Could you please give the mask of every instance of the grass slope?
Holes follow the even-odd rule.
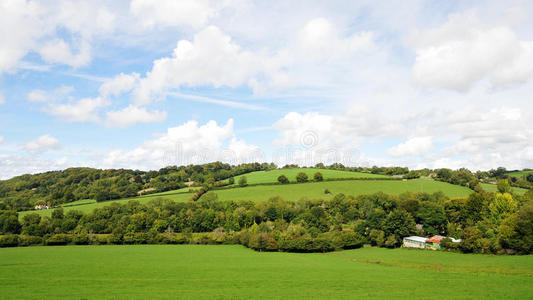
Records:
[[[481,183],[482,188],[486,191],[489,192],[496,192],[497,190],[497,185],[493,184],[483,183]],[[520,195],[526,194],[525,193],[529,190],[525,189],[516,187],[512,187],[512,191]]]
[[[533,295],[533,256],[502,256],[468,255],[432,251],[397,249],[392,250],[369,248],[324,254],[306,254],[255,252],[241,246],[159,245],[142,245],[138,246],[82,246],[14,248],[0,249],[0,279],[2,283],[0,299],[43,299],[58,298],[81,299],[256,299],[352,299],[357,298],[490,299],[527,299]]]
[[[419,180],[399,181],[389,181],[365,180],[343,181],[315,182],[300,184],[277,185],[265,186],[254,186],[243,188],[237,188],[220,190],[216,190],[219,200],[225,201],[228,200],[241,200],[264,201],[275,196],[279,196],[286,200],[294,201],[302,198],[315,199],[328,199],[339,193],[343,193],[347,195],[358,195],[375,193],[380,191],[389,194],[400,194],[404,192],[419,192],[421,191],[431,193],[441,191],[450,197],[456,197],[467,196],[472,192],[469,188],[437,181],[418,179]],[[327,196],[324,192],[325,189],[329,189],[331,194]]]
[[[520,178],[529,174],[532,174],[533,172],[533,171],[512,171],[514,172],[509,172],[505,174],[511,177],[515,177]]]
[[[315,173],[318,172],[322,173],[324,179],[347,178],[391,178],[388,176],[368,173],[345,171],[324,169],[308,168],[298,168],[294,169],[279,169],[267,171],[259,171],[246,174],[235,177],[235,185],[237,185],[240,177],[246,176],[248,184],[271,183],[276,183],[279,176],[283,174],[292,182],[296,182],[296,175],[301,172],[303,172],[307,174],[310,180],[312,180]]]
[[[437,181],[419,179],[406,181],[394,180],[359,180],[345,181],[313,182],[300,184],[274,185],[242,187],[231,188],[227,189],[215,190],[219,200],[223,201],[227,201],[231,200],[236,201],[246,200],[257,201],[266,201],[272,197],[279,196],[288,201],[296,201],[303,198],[314,199],[330,199],[335,195],[341,193],[348,195],[354,195],[371,194],[381,191],[388,194],[400,194],[404,192],[419,192],[421,191],[431,193],[441,191],[450,197],[457,197],[468,196],[472,191],[465,187]],[[190,188],[186,188],[178,190],[160,193],[143,196],[96,203],[95,202],[84,205],[68,206],[64,207],[65,212],[72,209],[88,212],[98,207],[103,207],[115,202],[123,204],[131,200],[136,200],[142,203],[159,197],[173,200],[179,202],[187,201],[191,198],[193,194],[188,192]],[[29,211],[19,212],[19,219],[29,213],[35,212],[45,216],[51,216],[52,210],[41,210],[39,211]],[[331,191],[329,195],[324,193],[325,188]]]

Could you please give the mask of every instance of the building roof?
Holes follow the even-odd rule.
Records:
[[[440,244],[441,241],[446,238],[446,237],[438,235],[436,235],[432,237],[428,239],[427,238],[427,242],[436,243]]]
[[[409,236],[411,237],[407,237],[403,238],[405,239],[418,242],[424,243],[426,242],[426,238],[417,236]]]

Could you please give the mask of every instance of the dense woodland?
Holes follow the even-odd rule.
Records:
[[[382,247],[400,247],[403,237],[415,234],[427,236],[438,234],[463,239],[458,245],[445,239],[442,245],[445,249],[470,253],[527,254],[533,252],[533,190],[522,196],[513,194],[507,180],[500,180],[497,193],[488,193],[479,188],[468,197],[450,199],[443,194],[409,193],[393,196],[380,193],[355,197],[340,194],[328,201],[316,200],[285,201],[277,197],[263,203],[245,202],[218,202],[216,192],[210,191],[200,196],[198,200],[181,203],[156,198],[145,205],[133,200],[123,205],[116,203],[95,210],[87,214],[74,210],[64,213],[62,209],[53,210],[51,217],[42,217],[37,213],[27,214],[20,222],[16,212],[4,206],[0,214],[0,246],[84,244],[202,243],[211,244],[240,244],[261,251],[321,252],[361,247],[364,243]]]

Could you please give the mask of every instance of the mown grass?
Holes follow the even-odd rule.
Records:
[[[219,190],[215,190],[219,199],[223,201],[232,200],[236,201],[241,200],[264,201],[275,196],[279,196],[286,200],[295,201],[303,198],[312,199],[329,199],[340,193],[353,196],[381,192],[396,195],[405,192],[425,192],[432,193],[441,191],[450,197],[460,197],[469,195],[472,191],[465,187],[450,184],[442,182],[419,179],[406,181],[394,180],[362,180],[342,181],[316,182],[301,184],[273,185],[267,186],[252,186],[244,188],[236,188]],[[332,194],[323,193],[327,188]]]
[[[57,298],[80,299],[351,299],[357,298],[480,299],[529,299],[533,294],[533,256],[503,256],[467,255],[419,250],[366,248],[325,254],[307,254],[255,252],[241,246],[159,245],[133,246],[81,246],[16,248],[0,249],[0,280],[2,284],[0,299],[50,299]]]
[[[367,173],[336,170],[309,168],[296,168],[294,169],[279,169],[267,171],[259,171],[246,174],[235,177],[235,185],[238,185],[238,181],[242,176],[246,176],[248,184],[276,183],[279,176],[284,175],[288,178],[290,182],[296,182],[296,177],[298,173],[302,172],[308,175],[310,181],[315,173],[319,172],[323,175],[324,179],[353,178],[390,178],[389,176]]]
[[[507,175],[511,177],[515,177],[520,178],[529,174],[532,174],[533,172],[533,170],[528,170],[530,171],[516,171],[505,173]]]
[[[481,183],[482,188],[487,192],[496,192],[497,190],[497,185],[493,184],[483,183]],[[525,193],[529,190],[521,188],[517,187],[512,187],[512,191],[520,195],[526,194]]]
[[[341,193],[354,196],[379,192],[396,195],[405,192],[423,192],[432,193],[440,191],[450,197],[459,197],[468,196],[472,191],[465,187],[437,181],[419,179],[406,181],[396,180],[360,180],[313,182],[298,184],[288,184],[284,185],[278,184],[228,188],[213,191],[217,194],[219,200],[224,201],[237,201],[248,200],[257,202],[260,201],[265,201],[275,196],[279,196],[288,201],[296,201],[304,198],[311,199],[331,199],[335,195]],[[190,188],[185,188],[179,190],[111,201],[64,207],[65,212],[72,209],[79,210],[87,213],[98,207],[103,207],[115,202],[123,204],[131,200],[136,200],[143,203],[156,198],[161,198],[173,200],[179,202],[187,201],[191,198],[193,194],[188,192]],[[39,211],[31,211],[19,212],[20,218],[29,213],[35,212],[45,216],[51,216],[52,210],[41,210]],[[328,194],[323,193],[327,189],[332,193]]]

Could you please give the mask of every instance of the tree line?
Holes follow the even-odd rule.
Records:
[[[522,196],[513,194],[508,183],[501,181],[498,192],[490,193],[480,190],[467,197],[450,199],[442,193],[406,193],[396,196],[379,193],[354,197],[339,194],[330,200],[313,200],[303,199],[292,202],[275,197],[266,202],[250,202],[218,201],[216,192],[210,191],[203,194],[197,201],[179,202],[158,198],[144,204],[134,200],[124,204],[115,203],[86,213],[74,210],[65,212],[61,209],[53,210],[51,217],[42,217],[36,213],[29,213],[19,220],[17,212],[10,210],[0,211],[0,246],[10,246],[76,244],[125,244],[164,243],[241,244],[256,250],[266,251],[317,252],[356,248],[366,244],[382,247],[401,247],[403,237],[414,235],[428,236],[441,235],[462,239],[459,244],[444,242],[443,246],[449,250],[472,253],[511,253],[528,254],[533,252],[533,191]]]

